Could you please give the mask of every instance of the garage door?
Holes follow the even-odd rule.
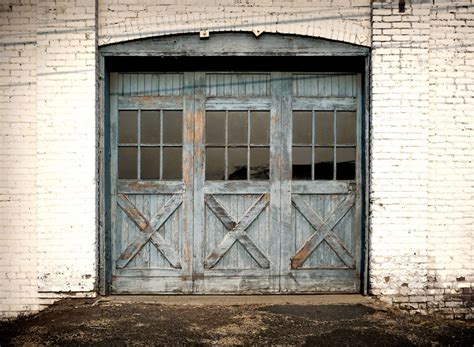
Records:
[[[358,292],[360,283],[360,199],[361,113],[360,76],[356,74],[286,73],[272,72],[246,73],[185,72],[181,73],[112,73],[110,86],[111,202],[112,276],[111,291],[117,293],[258,293],[299,292]]]

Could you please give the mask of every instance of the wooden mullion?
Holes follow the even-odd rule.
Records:
[[[281,129],[279,141],[280,145],[280,187],[279,191],[280,195],[280,199],[279,204],[275,207],[279,208],[280,218],[280,224],[278,228],[280,232],[279,262],[280,272],[280,291],[288,291],[294,281],[292,278],[290,263],[290,259],[293,254],[290,246],[295,243],[295,234],[291,227],[290,221],[292,220],[291,190],[292,170],[292,131],[287,131],[292,129],[293,81],[293,77],[291,73],[281,73],[279,89],[279,109]]]
[[[159,175],[159,179],[162,180],[163,178],[163,111],[161,108],[160,113],[160,162]]]
[[[141,179],[141,111],[139,108],[137,117],[138,115],[137,136],[137,175],[138,179]]]
[[[337,126],[336,121],[337,113],[336,109],[334,109],[333,114],[333,180],[336,180],[337,178],[337,156],[336,152],[337,144],[336,146],[337,141],[336,136]]]
[[[250,141],[251,131],[250,114],[250,110],[247,110],[247,180],[250,180]]]
[[[311,119],[311,123],[312,129],[311,127],[312,135],[311,133],[312,138],[311,155],[311,180],[314,181],[315,179],[315,167],[314,169],[315,163],[314,159],[315,153],[315,127],[316,125],[315,112],[316,111],[312,110]]]
[[[224,180],[228,181],[228,110],[226,110],[225,113],[225,136],[224,159],[225,163],[224,172]]]

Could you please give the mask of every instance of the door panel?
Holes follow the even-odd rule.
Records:
[[[183,94],[184,74],[111,74],[111,143],[113,148],[111,157],[112,177],[112,248],[113,264],[111,290],[116,293],[181,292],[188,292],[192,290],[190,248],[192,211],[189,207],[192,197],[192,180],[188,177],[193,174],[184,165],[192,156],[192,132],[188,132],[189,124],[183,125],[189,112],[184,108],[186,95]]]
[[[204,123],[202,138],[205,148],[204,158],[205,176],[199,178],[203,187],[202,204],[195,211],[195,218],[202,219],[201,257],[198,261],[202,267],[202,274],[197,281],[195,288],[196,292],[211,293],[245,293],[278,291],[278,278],[274,274],[279,272],[278,254],[273,246],[278,243],[279,232],[271,224],[271,213],[279,213],[272,207],[270,189],[270,163],[277,158],[270,158],[270,153],[275,145],[270,139],[272,123],[271,102],[271,74],[203,74],[202,78],[206,84],[202,91],[204,107],[203,118],[196,121]]]
[[[112,240],[113,274],[111,290],[117,293],[195,293],[358,292],[360,279],[360,161],[361,155],[360,76],[351,74],[235,73],[185,73],[111,74],[111,155]]]
[[[293,130],[283,135],[282,170],[282,186],[289,185],[288,189],[282,189],[282,216],[291,222],[282,224],[282,291],[295,292],[355,292],[359,291],[360,263],[360,232],[359,215],[360,193],[358,183],[360,179],[358,153],[360,153],[358,100],[360,96],[359,80],[356,75],[325,76],[314,74],[294,75],[286,77],[292,82],[287,82],[286,95],[292,102],[285,105],[283,112],[287,115],[287,127]]]

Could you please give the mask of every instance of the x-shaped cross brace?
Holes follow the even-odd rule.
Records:
[[[118,204],[128,217],[133,221],[140,231],[136,237],[127,247],[116,261],[117,268],[124,268],[143,247],[150,239],[151,241],[169,262],[173,268],[181,268],[179,257],[172,246],[158,233],[159,229],[182,203],[182,196],[177,194],[172,196],[158,212],[148,221],[142,214],[130,201],[127,196],[123,194],[119,194],[117,200]]]
[[[293,204],[296,208],[309,223],[313,227],[315,231],[311,236],[291,259],[291,269],[299,269],[305,261],[324,239],[345,264],[350,268],[355,267],[355,259],[345,246],[339,237],[333,231],[333,229],[347,213],[352,207],[354,203],[354,198],[353,194],[349,194],[329,215],[324,221],[299,195],[293,195],[292,200]]]
[[[210,194],[205,196],[205,202],[208,207],[222,223],[228,231],[224,238],[216,248],[209,254],[205,260],[204,265],[206,269],[213,268],[236,241],[239,241],[241,244],[258,264],[261,268],[266,269],[270,268],[270,262],[261,250],[255,245],[246,232],[248,228],[256,219],[269,203],[269,198],[268,194],[261,194],[255,203],[248,209],[237,223],[223,206],[217,201],[213,195]]]

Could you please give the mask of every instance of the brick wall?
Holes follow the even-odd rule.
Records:
[[[99,0],[99,45],[147,37],[170,34],[198,32],[202,30],[215,31],[247,31],[295,34],[314,36],[343,41],[364,45],[370,45],[370,0],[317,0],[313,1],[299,0],[205,0],[197,2],[193,0],[166,0],[162,1],[146,0],[135,1],[131,0]]]
[[[35,183],[37,162],[36,157],[36,53],[35,49],[36,35],[36,1],[18,1],[0,2],[0,317],[13,316],[25,311],[34,311],[39,309],[36,276],[36,254],[37,250],[36,221],[36,192]]]
[[[42,292],[77,292],[94,290],[96,278],[97,233],[96,218],[96,53],[96,9],[94,0],[76,0],[72,1],[39,2],[37,9],[38,22],[37,63],[37,155],[38,165],[37,184],[38,290]]]
[[[474,280],[474,113],[474,7],[473,1],[450,2],[437,2],[431,11],[430,22],[429,60],[430,107],[429,138],[429,181],[428,188],[429,206],[428,224],[429,228],[428,247],[428,274],[426,296],[427,309],[439,311],[449,317],[461,318],[465,317],[474,318],[472,308]]]
[[[473,238],[473,193],[474,189],[473,138],[473,52],[472,43],[474,32],[472,22],[474,9],[471,1],[454,2],[450,1],[420,2],[407,7],[405,13],[399,13],[398,1],[373,3],[372,60],[371,216],[370,279],[372,293],[402,308],[421,313],[437,311],[449,317],[472,318],[472,288],[474,279]]]

